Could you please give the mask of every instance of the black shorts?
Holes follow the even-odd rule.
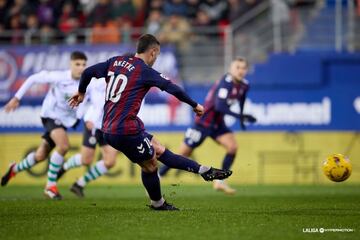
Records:
[[[98,145],[101,146],[107,145],[107,144],[104,138],[103,134],[101,130],[97,129],[95,131],[89,130],[84,124],[83,139],[83,143],[82,141],[83,146],[84,146],[95,149],[96,148],[96,144],[100,144]]]
[[[232,131],[224,124],[226,123],[223,123],[216,127],[209,127],[207,128],[201,125],[197,124],[196,124],[192,127],[187,129],[185,136],[184,143],[191,148],[194,149],[201,145],[204,141],[209,135],[212,139],[216,141],[217,138],[227,133],[231,133]]]
[[[107,143],[114,148],[120,151],[126,155],[128,159],[135,163],[140,163],[144,161],[152,159],[155,153],[154,149],[151,143],[152,135],[144,131],[134,135],[120,135],[104,133],[104,137]]]
[[[62,128],[65,130],[67,130],[67,128],[61,124],[62,123],[57,120],[56,120],[49,118],[41,118],[42,123],[45,129],[45,131],[42,137],[50,146],[51,149],[55,147],[55,142],[51,139],[50,135],[51,131],[57,128]]]

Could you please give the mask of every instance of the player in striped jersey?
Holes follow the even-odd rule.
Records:
[[[194,149],[201,145],[208,136],[225,148],[226,154],[223,160],[222,169],[229,170],[235,158],[237,150],[237,144],[234,133],[225,125],[224,119],[224,115],[228,114],[237,118],[240,119],[241,127],[244,131],[246,129],[244,122],[248,121],[253,123],[257,120],[253,116],[244,114],[243,111],[246,97],[249,87],[248,81],[244,77],[246,76],[248,69],[248,63],[246,59],[239,57],[232,61],[228,73],[224,75],[221,79],[214,84],[208,93],[205,102],[205,111],[204,115],[200,117],[196,117],[194,126],[186,130],[184,141],[180,148],[180,155],[187,157],[191,155]],[[236,190],[229,186],[222,180],[216,180],[214,183],[214,188],[229,194],[234,194]],[[160,176],[165,176],[170,168],[164,165],[160,170]],[[240,110],[238,113],[231,108],[237,104],[239,104]]]
[[[174,84],[161,74],[151,68],[160,53],[160,44],[156,38],[148,33],[139,38],[137,45],[137,53],[133,56],[118,56],[111,58],[105,62],[99,63],[86,69],[83,74],[80,81],[78,92],[70,99],[69,104],[74,107],[83,101],[85,92],[88,85],[93,77],[97,78],[106,77],[106,89],[103,124],[102,129],[106,142],[118,150],[124,153],[131,161],[140,165],[142,172],[142,180],[143,184],[146,189],[151,200],[151,208],[155,210],[179,210],[172,205],[167,203],[161,194],[160,183],[157,172],[157,160],[158,160],[170,167],[180,169],[199,174],[207,181],[218,179],[224,179],[230,176],[232,172],[203,166],[187,158],[174,154],[163,146],[155,137],[145,131],[144,124],[137,115],[141,106],[142,100],[151,87],[157,87],[177,97],[179,100],[189,104],[197,115],[201,116],[203,113],[203,107],[191,99],[181,88]]]
[[[5,186],[11,178],[20,172],[30,168],[37,163],[47,159],[51,151],[55,148],[50,158],[48,173],[48,178],[44,193],[48,197],[52,199],[61,199],[62,197],[58,191],[56,182],[57,174],[63,163],[65,155],[69,148],[69,140],[66,132],[67,128],[75,127],[81,117],[76,109],[70,108],[67,101],[73,93],[77,89],[80,77],[86,66],[87,57],[84,53],[77,51],[73,51],[70,57],[70,70],[62,71],[42,71],[32,75],[27,79],[14,96],[5,106],[5,111],[8,112],[14,111],[19,105],[22,97],[34,84],[50,84],[49,90],[43,102],[40,116],[46,133],[42,136],[43,140],[35,152],[30,153],[18,164],[15,163],[11,164],[7,172],[1,179],[1,185]]]
[[[115,164],[118,151],[106,143],[101,130],[103,114],[103,108],[105,101],[105,88],[106,84],[104,79],[96,79],[91,82],[87,90],[87,95],[86,99],[90,103],[84,116],[84,129],[82,146],[80,151],[81,152],[70,157],[59,171],[58,178],[59,178],[68,170],[82,166],[90,166],[94,158],[97,143],[100,147],[102,158],[81,177],[71,186],[70,190],[79,197],[84,197],[83,191],[86,184],[106,174]]]

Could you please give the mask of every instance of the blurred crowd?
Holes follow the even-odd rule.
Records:
[[[222,28],[230,23],[261,3],[269,0],[26,0],[0,0],[0,43],[14,44],[27,43],[52,43],[59,42],[74,43],[87,41],[93,43],[125,43],[129,42],[143,32],[154,34],[162,41],[178,44],[182,47],[184,40],[188,38],[191,29],[199,27],[206,29]],[[137,32],[133,29],[143,29]]]

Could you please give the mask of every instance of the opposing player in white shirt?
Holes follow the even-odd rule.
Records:
[[[52,149],[55,149],[50,158],[49,169],[47,174],[48,178],[44,193],[48,197],[52,199],[63,199],[59,193],[56,185],[57,175],[63,163],[65,155],[69,148],[69,140],[66,131],[67,128],[75,126],[78,122],[77,109],[73,109],[69,106],[67,101],[77,89],[81,75],[85,68],[87,59],[86,55],[81,52],[75,51],[71,53],[70,62],[70,70],[62,71],[42,71],[32,75],[27,79],[14,96],[5,106],[5,111],[8,112],[14,111],[19,105],[22,97],[31,86],[35,84],[50,84],[49,90],[43,102],[40,116],[46,133],[42,136],[43,140],[35,152],[30,153],[18,164],[15,163],[11,164],[7,172],[1,179],[1,185],[5,186],[11,178],[15,176],[17,173],[30,168],[37,163],[47,159]]]
[[[101,152],[103,159],[100,160],[93,166],[80,178],[72,186],[70,190],[79,197],[84,197],[83,189],[87,183],[94,180],[107,173],[109,169],[115,165],[118,151],[106,143],[103,137],[103,134],[100,130],[102,126],[103,110],[105,102],[105,92],[106,84],[103,78],[92,81],[88,87],[86,99],[88,99],[89,105],[84,117],[84,123],[85,123],[83,135],[83,141],[80,153],[71,156],[68,161],[66,161],[61,169],[60,169],[58,177],[59,178],[68,170],[81,166],[89,166],[94,159],[96,146],[98,143],[101,148]]]

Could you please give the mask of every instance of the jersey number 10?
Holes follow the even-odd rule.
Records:
[[[110,101],[109,100],[115,103],[119,101],[121,97],[121,94],[124,90],[127,84],[128,80],[127,76],[123,74],[118,74],[120,75],[115,76],[114,72],[110,71],[108,72],[108,76],[110,76],[110,79],[108,83],[107,82],[105,99],[106,101]],[[121,84],[119,88],[119,84]],[[120,82],[121,79],[121,83]]]

